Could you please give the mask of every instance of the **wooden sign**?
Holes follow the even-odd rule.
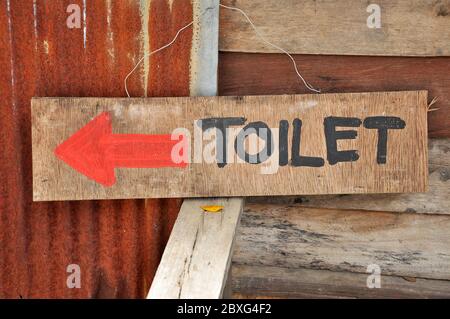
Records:
[[[174,98],[35,98],[32,102],[33,181],[34,200],[65,200],[166,197],[204,197],[360,193],[423,192],[427,190],[427,93],[423,91],[345,94]]]

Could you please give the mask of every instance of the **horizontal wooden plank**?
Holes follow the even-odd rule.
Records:
[[[432,107],[433,111],[428,114],[429,137],[450,137],[450,78],[447,73],[450,66],[450,58],[367,57],[363,56],[325,56],[295,55],[294,58],[302,75],[315,87],[321,89],[322,93],[349,92],[420,90],[425,89],[429,91],[429,103],[436,97],[436,102]],[[230,53],[220,53],[219,62],[219,95],[236,95],[287,94],[310,93],[299,80],[293,69],[292,64],[286,56],[281,54],[260,54]]]
[[[450,298],[450,281],[444,280],[434,280],[410,277],[406,278],[391,276],[381,276],[380,280],[381,288],[367,288],[367,280],[370,273],[364,274],[300,268],[294,269],[279,267],[232,265],[232,298],[352,298]]]
[[[427,169],[426,92],[422,91],[376,93],[230,97],[158,98],[149,99],[57,98],[34,98],[32,107],[34,200],[65,200],[114,198],[244,196],[355,193],[426,192],[428,173]],[[222,119],[233,122],[234,133],[227,130],[227,142],[202,135],[200,125],[218,125]],[[173,162],[174,147],[190,143],[190,147],[183,146],[186,156],[183,163]],[[261,144],[257,139],[245,138],[252,126],[268,130],[259,134]],[[176,129],[184,129],[185,142],[170,137]],[[222,144],[228,155],[221,149],[213,151],[217,145]],[[284,133],[278,133],[283,120],[285,124]],[[218,153],[224,154],[225,162],[217,158]],[[259,155],[254,160],[246,152]],[[203,149],[197,146],[204,143]]]
[[[223,199],[185,200],[183,204],[163,255],[148,295],[149,299],[210,298],[218,298],[222,297],[230,264],[235,235],[243,207],[243,199]],[[218,205],[223,206],[222,211],[214,213],[203,212],[201,205]]]
[[[449,1],[421,0],[379,0],[375,3],[357,0],[338,1],[328,0],[266,0],[262,3],[256,1],[240,0],[223,0],[223,4],[239,8],[246,12],[260,32],[266,39],[292,53],[307,54],[368,55],[425,56],[450,56],[450,21],[448,17],[450,10]],[[279,52],[276,48],[269,46],[259,38],[242,14],[228,10],[221,9],[220,49],[225,51],[246,52]]]
[[[401,213],[367,212],[306,208],[294,205],[247,204],[242,217],[233,262],[239,265],[313,269],[365,273],[369,264],[377,264],[381,269],[381,275],[387,275],[450,280],[450,234],[448,230],[450,226],[450,216]]]
[[[252,197],[247,199],[247,202],[258,203],[262,203],[285,204],[285,205],[296,204],[307,207],[316,207],[340,209],[349,209],[400,212],[409,212],[429,214],[450,214],[450,139],[430,139],[428,144],[429,148],[429,187],[428,192],[424,193],[404,194],[390,194],[326,195],[304,196],[262,197]]]

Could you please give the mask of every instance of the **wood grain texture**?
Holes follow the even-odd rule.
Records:
[[[450,137],[450,78],[447,73],[450,68],[450,58],[422,58],[388,57],[330,56],[295,55],[294,58],[303,76],[315,87],[321,89],[323,93],[366,92],[378,91],[429,90],[429,104],[433,98],[439,99],[433,106],[436,110],[428,114],[429,137]],[[220,53],[219,64],[219,95],[254,95],[295,94],[310,93],[299,80],[294,71],[291,62],[285,55],[277,54],[258,54],[230,53]]]
[[[450,139],[429,139],[428,146],[429,144],[429,185],[428,192],[417,194],[387,194],[351,195],[297,196],[269,197],[252,197],[247,199],[247,202],[256,203],[269,203],[289,205],[294,204],[298,204],[305,207],[315,207],[339,209],[349,209],[378,211],[401,212],[419,213],[428,214],[450,214]]]
[[[370,15],[367,11],[370,2],[355,0],[348,1],[318,0],[314,1],[308,0],[267,0],[263,3],[246,0],[223,0],[223,4],[240,8],[248,14],[256,26],[267,40],[292,53],[310,54],[413,56],[450,56],[450,36],[447,31],[450,27],[449,13],[450,5],[449,0],[380,0],[375,3],[381,7],[381,28],[368,28],[367,20]],[[241,14],[227,10],[222,10],[220,40],[220,49],[224,51],[273,53],[278,51],[260,40]]]
[[[436,280],[408,277],[407,278],[381,275],[381,287],[369,289],[366,284],[369,273],[363,274],[341,271],[333,271],[302,268],[284,268],[280,266],[268,267],[262,266],[232,265],[232,284],[233,298],[321,298],[438,298],[450,298],[450,281],[444,280]]]
[[[426,92],[420,91],[386,93],[271,96],[171,98],[137,99],[54,99],[46,98],[33,100],[33,152],[34,192],[36,200],[101,199],[109,198],[243,196],[314,194],[413,192],[426,191],[427,179]],[[57,158],[53,152],[57,146],[99,114],[106,111],[110,113],[114,133],[169,134],[176,128],[187,128],[194,138],[194,120],[218,117],[244,117],[248,122],[263,121],[271,128],[278,128],[280,119],[291,121],[298,116],[303,121],[301,150],[303,155],[327,157],[324,128],[324,120],[326,116],[366,118],[372,116],[398,116],[407,123],[403,130],[390,130],[387,164],[377,164],[377,131],[360,126],[354,128],[358,135],[355,140],[339,141],[339,149],[358,149],[359,159],[353,162],[343,162],[333,166],[326,163],[321,167],[295,167],[291,165],[284,166],[267,174],[270,160],[260,165],[235,162],[219,169],[215,163],[191,163],[185,168],[117,169],[117,181],[112,187],[105,187],[84,176]],[[278,165],[277,151],[270,158]],[[292,128],[291,130],[288,145],[292,145]]]
[[[220,298],[223,293],[231,260],[232,250],[237,226],[239,222],[243,206],[243,199],[206,199],[202,200],[185,200],[183,204],[162,258],[147,298],[155,299],[206,298]],[[200,207],[204,205],[219,205],[224,206],[222,211],[215,213],[204,212]]]
[[[450,280],[450,248],[448,244],[450,240],[448,229],[450,225],[450,217],[445,215],[432,215],[388,213],[376,212],[306,208],[295,205],[246,204],[242,218],[233,261],[236,265],[298,268],[365,273],[369,264],[376,264],[380,266],[382,275]]]
[[[184,202],[169,240],[170,244],[167,246],[147,298],[217,298],[231,296],[231,291],[225,291],[226,282],[230,282],[229,271],[235,234],[243,207],[244,200],[237,198],[230,200],[226,199],[218,200],[189,200]],[[197,2],[198,7],[196,11],[197,21],[195,28],[199,34],[199,39],[193,49],[191,74],[195,77],[194,85],[191,89],[191,95],[206,96],[217,95],[218,24],[219,10],[219,0],[204,0]],[[213,214],[203,212],[200,207],[211,202],[224,205],[225,211]],[[220,229],[218,237],[216,232],[218,227]],[[199,219],[203,222],[198,223]]]

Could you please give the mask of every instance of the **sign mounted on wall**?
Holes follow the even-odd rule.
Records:
[[[118,98],[34,98],[32,102],[33,174],[34,200],[65,200],[166,197],[196,197],[366,193],[425,192],[427,183],[427,93],[422,91],[370,93],[268,96],[128,99]]]

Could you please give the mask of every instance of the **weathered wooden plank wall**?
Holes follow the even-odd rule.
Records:
[[[235,264],[232,269],[234,294],[233,298],[450,298],[450,281],[418,278],[407,278],[395,276],[382,276],[382,289],[369,289],[366,285],[368,274],[299,268],[287,268],[279,266],[272,267],[268,266],[252,266]]]
[[[371,264],[379,265],[384,275],[450,280],[450,234],[447,230],[450,226],[450,217],[446,215],[429,215],[410,213],[371,212],[367,211],[325,209],[321,208],[305,208],[298,205],[260,204],[247,204],[241,222],[241,228],[233,261],[238,264],[244,264],[264,266],[281,266],[287,268],[305,268],[362,273],[366,273],[367,266]]]
[[[429,193],[420,194],[339,196],[317,196],[250,198],[244,211],[232,268],[232,288],[234,297],[271,298],[293,298],[310,297],[317,298],[398,297],[419,298],[450,297],[448,237],[450,181],[449,123],[450,93],[447,72],[450,66],[450,57],[424,58],[294,55],[301,72],[310,83],[326,92],[348,92],[390,90],[421,89],[429,90],[429,103],[435,96],[439,99],[434,105],[438,110],[428,113],[430,175]],[[279,54],[255,54],[222,52],[220,56],[219,80],[219,95],[244,95],[306,93],[307,89],[299,82],[287,57]],[[364,271],[370,261],[382,265],[382,289],[367,289],[366,282],[368,274]],[[350,231],[346,235],[357,236],[356,242],[344,240],[346,228]],[[383,249],[375,249],[385,241],[389,243]],[[334,235],[342,236],[334,241]],[[276,245],[277,240],[284,244]],[[338,233],[331,234],[338,228]]]
[[[143,54],[157,48],[171,40],[179,28],[193,20],[191,1],[148,0],[144,1],[22,0],[0,0],[0,89],[2,100],[0,108],[0,244],[0,298],[61,297],[145,297],[180,205],[180,200],[140,200],[37,203],[32,203],[30,99],[34,96],[125,96],[123,79]],[[171,48],[145,62],[130,79],[128,85],[132,96],[188,96],[189,92],[191,45],[193,35],[191,29],[185,31]],[[69,4],[77,4],[81,7],[82,24],[80,29],[69,29],[66,25],[66,9]],[[67,264],[79,264],[81,268],[81,289],[67,289]]]
[[[445,137],[450,136],[450,78],[447,73],[450,68],[450,57],[423,58],[395,57],[342,56],[293,55],[300,71],[307,81],[315,87],[321,89],[323,93],[340,92],[390,91],[405,90],[429,90],[429,103],[435,96],[439,100],[432,106],[439,109],[428,114],[429,137]],[[219,60],[219,95],[246,95],[279,94],[310,93],[299,80],[293,69],[292,64],[286,56],[279,54],[265,54],[231,53],[221,53]]]
[[[274,42],[291,53],[306,54],[373,55],[394,56],[448,56],[450,52],[450,36],[447,31],[450,26],[449,14],[450,4],[449,0],[382,0],[372,1],[348,0],[344,1],[322,0],[265,0],[264,2],[247,0],[223,0],[221,4],[237,7],[247,13],[269,41]],[[237,14],[223,9],[221,17],[221,34],[220,49],[224,51],[243,52],[278,53],[277,49],[262,42],[241,14]]]
[[[272,197],[268,198],[258,197],[248,198],[246,202],[257,203],[274,203],[287,205],[296,204],[306,207],[342,209],[352,209],[395,212],[403,212],[427,214],[450,214],[450,149],[450,139],[429,139],[428,163],[429,163],[428,191],[424,193],[382,194],[364,194],[352,195],[348,194],[342,195],[294,196]]]
[[[429,90],[429,101],[439,98],[428,115],[428,127],[430,139],[430,179],[429,192],[424,194],[349,196],[318,196],[251,198],[244,211],[232,268],[232,288],[234,297],[281,298],[311,297],[316,298],[398,297],[419,298],[450,297],[448,237],[447,232],[450,210],[448,199],[450,194],[449,179],[450,95],[447,71],[450,67],[450,57],[425,58],[320,55],[294,55],[299,70],[309,83],[325,92],[349,92],[391,90],[424,89]],[[298,79],[288,58],[280,54],[256,54],[223,52],[220,56],[220,95],[245,95],[307,93],[308,91]],[[330,41],[315,43],[316,39],[324,40],[307,27],[291,36],[279,36],[291,27],[300,25],[281,14],[267,15],[268,6],[283,6],[283,2],[268,2],[265,6],[247,1],[229,2],[244,9],[269,39],[293,52],[343,54],[355,54],[359,53],[388,55],[395,54],[396,48],[391,46],[387,51],[376,51],[385,45],[386,37],[378,37],[379,47],[338,45]],[[271,48],[262,45],[243,18],[223,10],[220,48],[227,51],[271,52]],[[417,5],[408,14],[421,14],[430,9],[428,17],[436,23],[446,23],[438,13],[450,5],[445,1],[418,3],[410,2],[406,5]],[[372,263],[380,264],[382,273],[382,289],[368,289],[366,267]],[[428,55],[434,48],[430,46],[424,50],[416,47],[406,55]],[[446,29],[436,25],[433,30],[438,33]],[[285,13],[291,16],[302,14],[293,10]],[[272,23],[284,17],[289,21],[284,23]],[[332,2],[323,1],[319,4],[333,6]],[[302,34],[300,42],[294,39],[297,34]],[[363,32],[364,41],[371,37]],[[316,21],[310,26],[318,27]]]
[[[234,256],[232,272],[234,297],[253,297],[287,298],[304,297],[327,298],[331,297],[420,298],[450,297],[450,257],[448,228],[450,224],[450,217],[446,215],[429,215],[410,213],[398,213],[342,210],[315,208],[304,208],[297,204],[291,205],[269,204],[247,204],[243,214]],[[368,278],[367,267],[373,264],[379,265],[381,272],[381,287],[377,289],[369,289],[366,284]]]

